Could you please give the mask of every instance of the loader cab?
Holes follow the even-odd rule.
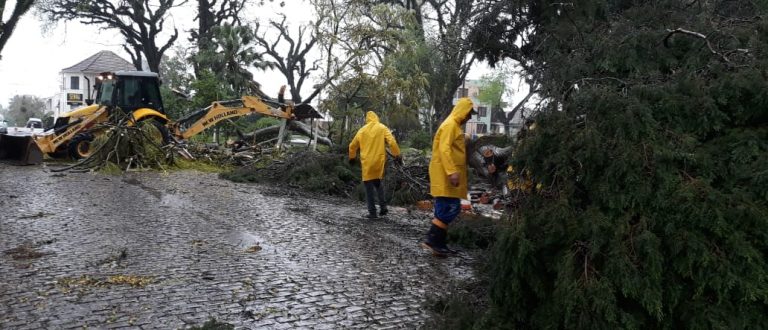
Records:
[[[96,81],[97,91],[97,96],[96,103],[107,106],[120,108],[126,113],[130,113],[141,108],[146,108],[153,109],[161,113],[165,113],[164,108],[160,94],[158,77],[157,73],[136,71],[121,71],[112,73],[107,72],[99,75]]]

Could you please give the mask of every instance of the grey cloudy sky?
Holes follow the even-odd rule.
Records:
[[[122,50],[123,38],[114,30],[102,30],[93,25],[85,25],[75,21],[59,24],[50,31],[43,31],[39,20],[31,11],[21,19],[15,31],[3,50],[0,62],[0,105],[7,106],[10,98],[16,95],[33,95],[41,97],[50,97],[59,91],[60,79],[59,72],[102,50],[110,50],[129,61],[130,57]],[[254,21],[258,20],[265,21],[281,11],[287,14],[290,22],[298,24],[311,20],[312,12],[307,10],[308,2],[301,0],[286,0],[286,4],[284,8],[268,2],[264,7],[252,8],[245,16],[247,20]],[[180,34],[176,44],[189,46],[187,30],[194,25],[194,2],[192,1],[182,7],[174,9],[167,23],[178,28]],[[280,85],[285,84],[285,79],[278,72],[254,72],[255,80],[262,84],[264,92],[275,95]],[[469,78],[477,78],[489,71],[485,64],[477,64],[470,73]],[[12,8],[14,1],[9,1],[5,8]],[[6,10],[5,16],[10,16],[10,10]],[[306,88],[311,88],[312,84],[305,84]],[[163,42],[168,37],[159,39]]]

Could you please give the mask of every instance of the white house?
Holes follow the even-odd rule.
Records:
[[[126,71],[135,71],[134,65],[110,51],[101,51],[68,68],[62,69],[60,73],[61,79],[60,91],[46,102],[56,118],[63,113],[76,109],[85,105],[85,100],[94,98],[96,93],[94,89],[95,79],[97,75],[103,72]]]
[[[453,103],[455,104],[460,97],[467,97],[471,98],[478,113],[470,118],[465,127],[465,133],[472,135],[483,135],[492,133],[492,113],[490,105],[480,102],[477,98],[480,92],[480,81],[476,80],[465,80],[464,84],[458,89],[454,95]]]

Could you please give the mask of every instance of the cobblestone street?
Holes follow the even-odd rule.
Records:
[[[419,328],[428,316],[428,299],[458,281],[473,276],[468,255],[442,260],[430,257],[416,245],[428,226],[429,214],[411,214],[401,208],[393,208],[387,219],[363,220],[364,204],[330,197],[311,198],[287,189],[260,185],[238,184],[218,179],[217,175],[197,172],[129,173],[122,176],[95,174],[52,173],[42,166],[22,167],[0,165],[0,329],[137,328],[177,329],[200,325],[212,317],[240,328],[280,329],[285,328]]]

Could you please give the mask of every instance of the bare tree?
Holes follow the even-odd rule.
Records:
[[[354,62],[364,53],[363,47],[350,36],[350,30],[346,21],[351,11],[351,7],[346,5],[344,0],[313,0],[312,2],[319,18],[315,28],[318,44],[322,52],[321,57],[323,76],[320,83],[315,85],[315,89],[303,102],[308,103],[318,96],[321,91],[329,85],[334,86],[334,81],[346,73]],[[339,58],[345,59],[341,62]]]
[[[161,59],[163,54],[178,38],[178,30],[173,27],[173,32],[167,41],[161,44],[157,44],[157,37],[163,32],[166,17],[170,9],[183,4],[188,0],[108,0],[46,0],[39,5],[41,13],[51,22],[77,20],[85,24],[98,25],[105,29],[117,29],[123,37],[126,43],[122,46],[129,54],[134,66],[141,71],[143,59],[145,57],[151,71],[158,72]]]
[[[295,39],[291,34],[289,27],[286,23],[286,16],[281,14],[282,19],[278,22],[270,20],[269,27],[277,31],[278,35],[273,41],[268,37],[266,31],[259,33],[261,25],[256,22],[255,33],[255,41],[260,50],[260,55],[271,58],[268,62],[284,75],[287,81],[292,100],[297,103],[302,101],[300,92],[303,85],[311,73],[320,69],[317,61],[308,60],[307,55],[317,43],[317,36],[315,27],[324,19],[320,16],[314,25],[303,25],[299,27]]]
[[[5,22],[2,21],[4,14],[6,4],[6,0],[0,0],[0,61],[2,58],[2,50],[12,34],[20,18],[25,14],[26,14],[33,4],[35,0],[17,0],[13,10],[9,19]]]

